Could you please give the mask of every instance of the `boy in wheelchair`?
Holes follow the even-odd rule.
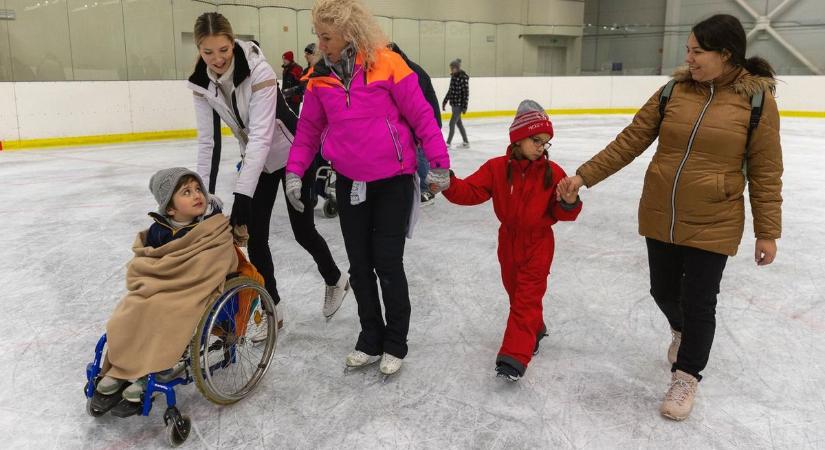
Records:
[[[178,376],[185,366],[180,357],[185,351],[206,303],[222,289],[227,275],[236,271],[239,262],[228,220],[221,212],[221,202],[217,197],[209,195],[199,175],[185,168],[170,168],[157,171],[150,180],[149,187],[158,204],[158,211],[148,213],[154,221],[147,231],[139,233],[133,245],[134,258],[129,264],[127,275],[127,294],[117,306],[107,325],[108,348],[101,378],[95,389],[94,400],[111,406],[122,401],[115,397],[118,393],[126,403],[115,408],[135,409],[141,402],[148,373],[155,373],[159,381],[170,380]]]

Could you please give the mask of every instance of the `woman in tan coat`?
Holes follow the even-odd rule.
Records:
[[[672,382],[661,408],[662,415],[680,421],[690,414],[701,371],[706,367],[715,331],[715,309],[720,283],[727,258],[736,254],[744,229],[744,190],[747,183],[754,220],[756,264],[765,266],[774,260],[781,231],[781,176],[783,171],[779,135],[779,115],[773,94],[775,85],[773,68],[762,58],[745,58],[746,36],[739,20],[729,15],[716,15],[695,25],[687,42],[686,67],[674,74],[675,83],[662,117],[659,108],[661,90],[654,94],[613,142],[577,170],[577,175],[564,180],[576,189],[584,185],[591,187],[618,171],[647,149],[658,135],[659,144],[646,173],[639,208],[639,233],[646,237],[651,281],[651,295],[670,323],[673,337],[668,353],[672,368]],[[749,136],[752,97],[761,91],[765,94],[759,123]]]

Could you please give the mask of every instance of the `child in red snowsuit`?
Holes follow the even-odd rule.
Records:
[[[495,214],[500,221],[498,244],[498,255],[503,283],[510,300],[510,312],[502,345],[496,359],[497,375],[516,382],[523,375],[533,355],[537,353],[539,341],[546,333],[542,312],[542,301],[554,252],[554,236],[551,226],[558,221],[574,221],[583,207],[576,190],[568,183],[558,183],[567,176],[562,168],[548,158],[549,141],[553,136],[552,123],[542,107],[532,100],[526,100],[521,103],[509,133],[511,142],[505,155],[489,160],[470,176],[462,180],[451,174],[450,188],[442,192],[450,202],[462,205],[475,205],[483,203],[492,197]]]

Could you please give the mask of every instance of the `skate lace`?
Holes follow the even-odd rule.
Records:
[[[672,384],[666,395],[666,401],[674,401],[681,404],[693,391],[693,386],[686,381],[678,378],[672,381]]]
[[[329,305],[333,302],[336,286],[326,286],[325,293],[325,305]]]

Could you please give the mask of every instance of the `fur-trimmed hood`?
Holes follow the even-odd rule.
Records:
[[[748,98],[752,97],[757,91],[768,92],[766,91],[775,92],[776,80],[771,78],[754,75],[749,72],[744,68],[740,68],[724,74],[714,81],[718,80],[717,85],[723,85],[731,84],[732,89],[738,94]],[[693,80],[688,66],[680,66],[672,73],[672,78],[678,82],[689,82],[697,85],[702,83]]]

